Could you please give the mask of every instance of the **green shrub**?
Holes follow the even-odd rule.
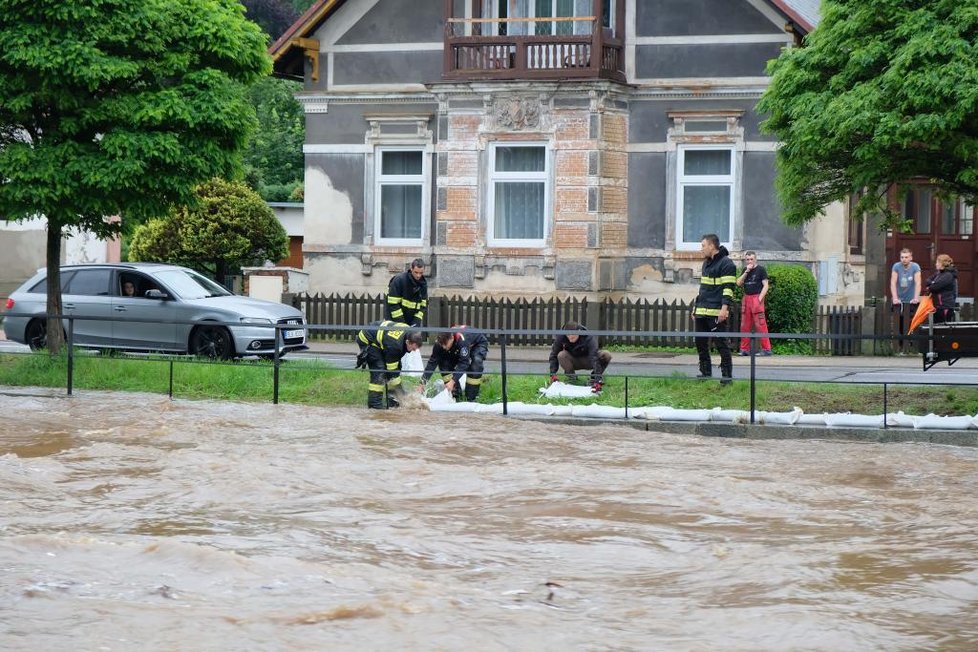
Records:
[[[800,265],[780,264],[766,265],[769,279],[770,288],[765,301],[766,314],[769,331],[775,333],[808,333],[812,332],[818,301],[818,286],[815,277],[808,268]],[[804,354],[813,352],[815,343],[811,340],[792,340],[778,339],[772,341],[775,350],[781,353],[799,353]]]

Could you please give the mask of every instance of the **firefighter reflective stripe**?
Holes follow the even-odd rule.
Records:
[[[383,392],[384,388],[384,384],[379,384],[369,383],[368,386],[368,391],[373,392]]]
[[[467,385],[481,385],[482,381],[482,377],[481,376],[477,378],[467,377],[466,382]]]
[[[400,376],[387,380],[387,388],[393,388],[401,385],[401,381]]]
[[[401,304],[402,300],[402,298],[401,297],[389,295],[387,299],[387,303],[394,305]]]
[[[446,383],[452,380],[453,375],[451,374],[444,374],[443,373],[442,378]]]
[[[364,331],[361,330],[358,334],[358,340],[367,345],[371,344]]]
[[[422,310],[418,310],[414,315],[414,319],[419,320],[423,320],[423,318],[424,314]]]
[[[714,317],[719,316],[720,312],[720,308],[714,308],[696,307],[694,314],[698,316],[710,316]]]
[[[731,276],[709,277],[705,276],[701,278],[701,284],[710,286],[736,284],[736,276]]]
[[[401,304],[405,307],[409,309],[414,310],[420,306],[418,302],[411,301],[407,299],[400,299]],[[391,302],[391,299],[389,297],[388,302]]]
[[[404,314],[402,309],[399,307],[391,311],[391,316],[396,319],[398,319],[403,318]]]
[[[397,370],[399,366],[399,361],[394,361],[396,362],[389,362],[385,363],[385,368],[389,371]]]
[[[733,290],[730,288],[724,288],[723,292],[723,296],[732,298],[734,294]]]

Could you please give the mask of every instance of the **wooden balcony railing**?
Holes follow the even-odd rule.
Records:
[[[446,29],[444,77],[452,80],[519,79],[569,79],[602,78],[625,81],[622,41],[611,37],[609,30],[596,28],[594,17],[549,17],[544,18],[494,19],[448,19]],[[493,35],[473,35],[472,32],[482,32],[484,23],[509,25],[523,23],[527,26],[519,31],[541,31],[533,28],[540,23],[550,23],[549,29],[560,32],[554,26],[570,23],[579,34]],[[501,31],[516,31],[511,28]]]

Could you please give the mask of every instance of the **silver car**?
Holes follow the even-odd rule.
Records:
[[[73,338],[77,346],[107,349],[188,353],[224,359],[250,355],[272,357],[275,349],[275,324],[281,325],[282,352],[306,349],[305,319],[300,311],[288,305],[232,294],[215,282],[188,268],[157,263],[118,263],[65,266],[61,268],[63,313],[74,317]],[[31,349],[45,348],[46,340],[46,270],[41,270],[10,295],[7,301],[4,329],[7,339],[29,345]]]

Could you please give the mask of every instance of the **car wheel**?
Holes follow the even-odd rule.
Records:
[[[192,332],[190,350],[197,355],[213,359],[229,360],[234,356],[234,347],[229,331],[224,327],[199,326]]]
[[[46,329],[47,330],[46,320],[38,319],[33,319],[28,324],[25,331],[25,340],[31,350],[34,351],[45,349],[47,345]]]

